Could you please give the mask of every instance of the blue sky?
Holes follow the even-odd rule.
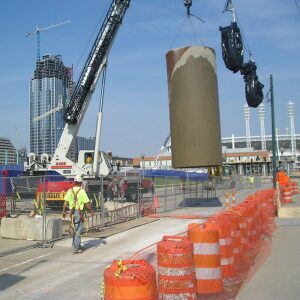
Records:
[[[222,13],[225,0],[193,1],[192,13],[201,17],[206,23],[194,22],[197,27],[197,43],[192,39],[187,24],[177,39],[175,39],[186,17],[182,0],[133,0],[110,53],[104,110],[102,150],[111,150],[115,155],[124,156],[156,155],[169,132],[169,118],[165,55],[169,49],[190,45],[200,45],[202,40],[206,46],[215,48],[217,57],[220,108],[222,131],[222,136],[237,135],[244,135],[245,129],[242,114],[242,107],[246,102],[244,94],[244,83],[241,75],[233,73],[225,68],[221,55],[219,26],[227,26],[232,19],[229,13]],[[36,25],[44,27],[67,20],[72,20],[69,24],[41,33],[41,54],[61,54],[65,65],[77,65],[74,78],[76,79],[87,53],[78,65],[79,59],[96,25],[105,11],[110,0],[54,0],[48,1],[28,0],[24,1],[13,0],[5,1],[0,12],[1,23],[0,72],[0,136],[10,138],[17,147],[29,144],[29,82],[34,70],[36,57],[36,37],[25,37],[26,33],[34,30]],[[299,132],[299,110],[298,99],[300,99],[300,15],[294,0],[235,0],[235,4],[244,34],[260,70],[258,74],[260,81],[266,85],[264,92],[269,89],[269,75],[273,74],[274,78],[277,127],[283,132],[284,128],[289,126],[285,104],[290,100],[296,102],[296,132]],[[98,109],[99,88],[95,93],[79,133],[82,136],[93,136],[95,132],[96,114]],[[256,110],[252,108],[251,132],[259,135],[259,124]],[[267,113],[266,125],[267,133],[270,133],[270,119]],[[269,103],[266,111],[270,111]]]

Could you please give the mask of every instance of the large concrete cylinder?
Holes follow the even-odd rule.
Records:
[[[181,48],[170,51],[166,54],[167,63],[170,117],[171,137],[172,161],[173,168],[188,168],[212,166],[217,166],[222,164],[220,121],[217,77],[216,70],[215,51],[211,48],[198,46]]]

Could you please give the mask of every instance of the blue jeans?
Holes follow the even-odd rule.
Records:
[[[75,210],[74,217],[74,223],[75,231],[73,234],[73,238],[72,247],[73,251],[79,250],[79,249],[81,245],[81,235],[80,237],[82,230],[83,226],[83,222],[78,211],[79,210]]]

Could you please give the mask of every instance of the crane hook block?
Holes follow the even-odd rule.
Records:
[[[192,5],[192,0],[184,0],[184,5],[187,9],[187,14],[189,17],[190,13],[190,9]]]

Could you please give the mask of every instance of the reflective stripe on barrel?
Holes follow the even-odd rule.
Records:
[[[176,236],[164,236],[162,241],[157,244],[158,281],[159,297],[160,300],[171,299],[196,299],[196,281],[194,264],[193,259],[193,245],[186,237]]]
[[[218,230],[205,228],[205,226],[201,224],[189,224],[188,229],[188,238],[194,245],[194,263],[196,272],[197,292],[199,294],[207,294],[218,293],[222,291],[223,289],[221,262],[219,239],[219,234]]]
[[[223,278],[233,278],[235,275],[235,271],[233,257],[233,249],[231,233],[231,227],[232,227],[231,223],[226,221],[227,220],[222,217],[211,218],[207,223],[205,223],[207,229],[213,229],[218,230],[219,234],[219,242],[220,246],[221,262],[222,274]]]

